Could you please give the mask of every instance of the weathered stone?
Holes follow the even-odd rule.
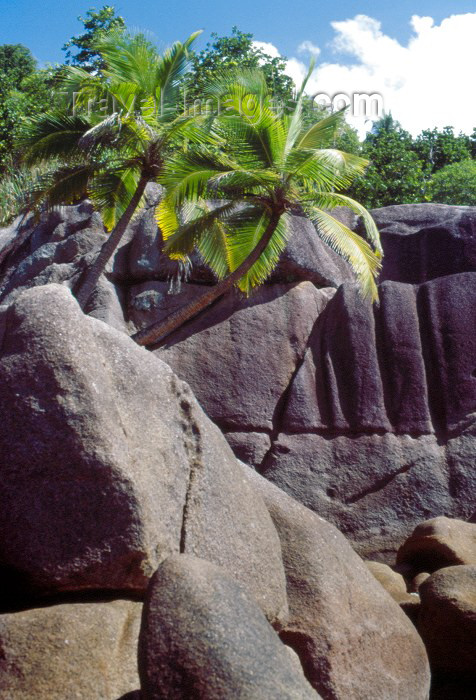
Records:
[[[318,332],[312,338],[304,363],[293,382],[283,422],[283,429],[288,432],[323,430],[362,432],[394,431],[398,433],[420,434],[456,430],[476,409],[476,384],[473,375],[476,352],[474,333],[468,333],[468,328],[476,328],[476,274],[466,273],[432,281],[418,288],[391,282],[380,285],[380,307],[373,310],[360,297],[355,285],[343,285],[321,316]]]
[[[231,294],[221,300],[207,313],[191,321],[170,337],[165,346],[154,352],[172,367],[178,376],[189,383],[205,411],[223,429],[230,431],[268,431],[272,429],[275,416],[279,411],[283,395],[305,351],[309,335],[317,318],[328,302],[334,290],[317,290],[310,282],[296,285],[280,285],[266,286],[258,290],[248,299]]]
[[[422,572],[433,572],[441,568],[454,565],[476,565],[476,524],[469,523],[459,520],[442,516],[420,523],[410,536],[403,544],[397,553],[397,563],[410,565],[415,573]]]
[[[237,458],[249,465],[256,467],[260,466],[271,447],[271,436],[267,433],[245,432],[227,432],[225,436],[233,451]]]
[[[189,389],[162,361],[103,323],[84,315],[68,290],[62,286],[50,285],[25,291],[12,306],[3,310],[3,336],[0,340],[1,464],[0,565],[26,588],[41,592],[101,588],[145,590],[149,577],[165,557],[180,550],[195,553],[221,565],[249,590],[274,624],[286,615],[285,584],[278,537],[263,503],[246,482],[225,439],[203,413]]]
[[[280,536],[287,583],[289,606],[289,621],[280,636],[299,653],[306,676],[322,697],[329,700],[375,698],[427,700],[430,681],[428,663],[424,647],[413,625],[373,576],[342,535],[332,526],[251,470],[243,466],[247,477],[263,497]]]
[[[417,574],[412,580],[408,589],[412,592],[418,592],[421,585],[429,578],[430,574],[427,572],[424,572]]]
[[[380,280],[393,280],[413,284],[417,284],[438,277],[469,271],[476,271],[476,207],[455,206],[427,203],[392,206],[372,210],[372,215],[379,229],[385,254]]]
[[[405,581],[402,575],[394,571],[387,565],[381,562],[369,561],[365,561],[365,564],[374,577],[391,596],[395,601],[399,603],[406,599],[408,595]]]
[[[311,688],[256,604],[235,580],[218,567],[198,558],[185,555],[175,555],[166,560],[159,568],[151,580],[144,607],[139,646],[139,669],[143,700],[193,698],[211,700],[222,700],[238,698],[277,698],[298,700],[319,697]]]
[[[433,672],[439,672],[465,674],[471,678],[476,690],[475,650],[476,646],[476,566],[454,566],[441,569],[432,575],[420,586],[421,608],[418,623],[418,629],[425,643]]]
[[[407,435],[398,436],[389,433],[381,435],[279,435],[264,465],[263,475],[290,495],[334,524],[349,538],[362,557],[392,561],[398,548],[422,518],[448,511],[474,507],[474,498],[470,491],[459,502],[452,499],[444,449],[433,436],[411,437]]]
[[[68,698],[82,698],[90,700],[114,700],[139,686],[136,656],[142,604],[124,601],[115,601],[106,603],[91,603],[65,604],[0,615],[0,700],[64,700]]]

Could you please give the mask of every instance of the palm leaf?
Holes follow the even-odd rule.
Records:
[[[375,300],[379,297],[375,280],[380,270],[380,256],[374,253],[369,244],[361,237],[325,211],[314,206],[305,206],[304,209],[310,219],[313,223],[320,238],[351,265],[359,282],[363,297]]]
[[[344,121],[344,114],[347,108],[346,107],[320,120],[301,135],[296,146],[300,149],[304,149],[325,148],[332,145],[338,132]]]
[[[332,209],[338,206],[347,206],[356,214],[361,217],[365,227],[368,241],[376,252],[382,255],[383,251],[381,244],[380,235],[374,220],[369,211],[359,203],[346,195],[339,193],[328,193],[319,196],[316,200],[316,204],[321,208]]]

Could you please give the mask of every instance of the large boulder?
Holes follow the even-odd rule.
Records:
[[[234,295],[228,295],[214,305],[213,309],[177,330],[155,354],[169,364],[180,377],[189,383],[201,405],[210,417],[223,429],[234,432],[272,432],[279,417],[284,394],[305,352],[308,340],[317,318],[333,295],[334,290],[318,290],[309,282],[299,284],[264,286],[247,299]],[[161,318],[177,304],[177,298],[167,299],[163,297],[159,300],[158,312],[149,315],[149,321]],[[185,301],[201,291],[188,286],[181,295]],[[130,317],[133,321],[138,317],[130,312]]]
[[[200,408],[188,386],[178,380],[168,366],[125,336],[97,320],[84,316],[70,292],[64,286],[52,285],[28,289],[0,314],[0,402],[1,406],[0,441],[2,460],[0,466],[0,567],[21,586],[35,592],[107,589],[145,591],[148,580],[163,559],[178,551],[194,553],[221,565],[252,593],[271,621],[277,623],[286,613],[285,585],[278,537],[262,500],[245,481],[228,444]]]
[[[280,537],[286,574],[289,605],[289,620],[280,637],[299,653],[307,678],[322,697],[328,700],[375,698],[390,700],[406,698],[427,700],[430,682],[428,662],[424,647],[414,627],[391,597],[375,579],[344,537],[331,525],[248,468],[243,467],[248,478],[264,499]]]
[[[144,607],[139,649],[139,669],[143,700],[182,700],[186,698],[201,700],[230,700],[238,698],[297,700],[318,699],[318,695],[311,688],[256,604],[235,580],[218,567],[200,559],[185,555],[175,555],[166,560],[159,568],[151,581]]]
[[[321,315],[303,361],[293,378],[283,410],[280,428],[260,470],[277,485],[336,524],[358,545],[362,554],[394,552],[419,521],[444,514],[467,519],[475,512],[476,476],[472,467],[476,452],[475,440],[476,384],[474,377],[476,360],[475,335],[468,330],[476,327],[476,274],[469,272],[436,279],[416,287],[388,281],[380,285],[380,306],[373,309],[362,302],[354,285],[343,285]]]
[[[476,272],[476,207],[456,206],[441,204],[426,203],[389,206],[371,211],[379,230],[385,254],[380,280],[391,280],[414,284],[421,283],[434,278],[469,271]]]
[[[476,691],[476,673],[475,660],[476,638],[476,566],[462,566],[444,568],[431,575],[420,587],[421,607],[418,623],[418,629],[426,645],[432,670],[439,674],[444,673],[466,675],[472,684],[473,691]]]
[[[445,567],[455,565],[476,565],[476,524],[442,516],[420,523],[410,536],[402,545],[397,554],[397,563],[411,566],[415,575],[420,572],[432,572]]]
[[[89,700],[116,700],[123,695],[138,688],[137,650],[142,604],[118,600],[114,602],[65,604],[0,615],[0,700],[64,700],[68,698],[83,698]]]

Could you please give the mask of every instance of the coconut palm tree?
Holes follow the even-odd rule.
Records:
[[[161,174],[167,155],[173,146],[186,140],[200,139],[200,132],[193,118],[178,114],[179,83],[187,67],[189,47],[200,32],[193,34],[183,43],[177,42],[161,55],[145,37],[122,32],[108,35],[96,46],[106,66],[101,79],[79,68],[70,67],[65,70],[63,85],[74,98],[74,109],[45,114],[31,119],[24,131],[23,143],[26,148],[26,163],[31,164],[54,162],[51,170],[38,181],[32,192],[32,203],[47,206],[71,203],[86,195],[90,197],[101,212],[106,229],[111,232],[91,266],[87,268],[76,290],[77,299],[84,308],[110,258],[116,249],[129,223],[143,200],[146,185]]]
[[[166,252],[173,258],[183,259],[196,248],[218,278],[218,283],[191,303],[159,322],[136,333],[133,337],[141,345],[157,344],[182,324],[196,315],[235,286],[247,294],[269,276],[289,240],[291,215],[306,216],[314,224],[316,235],[350,263],[361,286],[362,295],[376,300],[377,292],[375,280],[380,267],[381,249],[378,231],[370,215],[364,207],[339,191],[348,187],[355,176],[362,174],[368,163],[364,159],[333,149],[332,145],[343,119],[343,112],[332,114],[309,128],[303,126],[302,105],[305,86],[312,69],[312,65],[291,114],[279,114],[274,111],[263,77],[258,73],[244,72],[210,86],[210,93],[219,100],[222,108],[213,125],[215,137],[223,144],[221,149],[203,145],[175,153],[165,166],[160,181],[167,187],[167,195],[158,206],[157,219],[163,233]],[[361,237],[331,215],[330,210],[344,204],[363,218],[367,238]]]

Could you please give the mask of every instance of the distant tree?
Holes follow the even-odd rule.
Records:
[[[6,81],[9,88],[19,88],[22,80],[35,71],[36,67],[36,61],[28,48],[21,44],[13,45],[9,44],[0,45],[0,77],[2,84]]]
[[[434,173],[447,165],[467,159],[471,157],[471,141],[470,137],[462,133],[455,135],[454,128],[450,126],[446,126],[440,131],[436,128],[432,130],[424,130],[416,139],[413,147],[415,152],[423,164],[425,174],[429,175]]]
[[[105,63],[96,47],[98,43],[109,31],[117,31],[125,28],[125,21],[121,16],[117,16],[114,6],[105,5],[98,11],[94,8],[89,9],[84,18],[79,15],[78,20],[83,23],[85,32],[70,39],[62,48],[65,53],[65,63],[69,65],[78,66],[91,73],[97,73],[105,68]]]
[[[476,206],[476,161],[470,159],[462,161],[445,166],[433,175],[428,187],[428,193],[430,201],[447,204]]]
[[[260,67],[264,74],[267,85],[274,98],[285,102],[293,98],[294,84],[291,78],[285,74],[286,58],[280,56],[272,57],[254,45],[253,34],[241,32],[235,25],[230,36],[220,37],[215,33],[211,33],[212,41],[207,43],[205,49],[192,55],[191,60],[191,70],[187,77],[185,85],[189,102],[204,95],[208,84],[220,74],[229,69],[244,68],[255,68]]]
[[[350,191],[351,195],[357,199],[368,208],[373,208],[396,204],[419,202],[425,199],[425,181],[422,163],[413,149],[413,138],[391,115],[386,115],[375,123],[372,131],[368,133],[363,143],[362,156],[369,160],[370,164],[366,171],[365,175],[357,180]]]
[[[20,154],[18,140],[25,121],[32,116],[41,114],[51,108],[56,99],[55,89],[59,68],[50,67],[45,69],[35,70],[24,77],[19,84],[7,78],[0,80],[0,172],[11,167],[17,167]]]

